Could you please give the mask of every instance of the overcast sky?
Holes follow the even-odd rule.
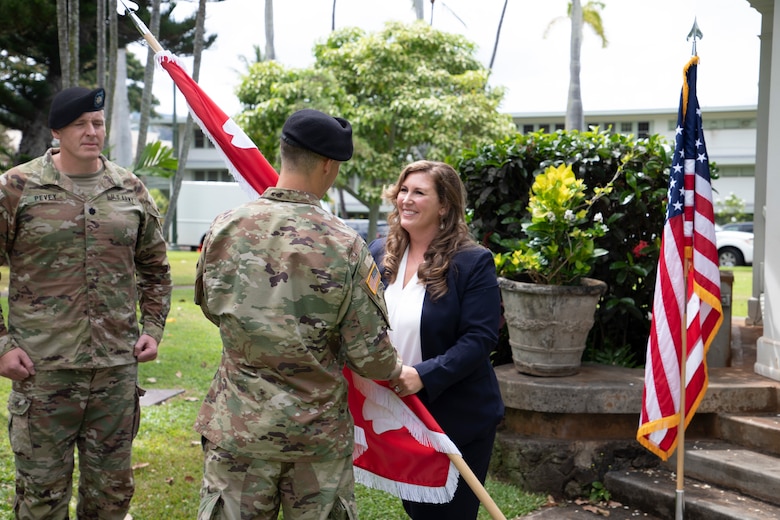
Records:
[[[582,95],[585,112],[596,110],[677,109],[684,67],[691,55],[692,45],[686,39],[696,17],[704,38],[696,44],[700,62],[698,74],[698,99],[704,110],[708,107],[756,105],[757,99],[761,15],[745,0],[606,0],[602,14],[608,45],[605,49],[593,31],[585,27],[582,51]],[[544,34],[549,22],[566,14],[567,0],[509,0],[490,83],[507,89],[501,109],[509,113],[564,112],[567,100],[570,26],[565,20],[554,23],[546,39]],[[218,35],[216,43],[204,53],[199,85],[230,116],[241,109],[234,91],[245,68],[240,56],[252,57],[254,44],[264,50],[264,0],[225,0],[207,5],[206,33]],[[275,47],[278,61],[288,67],[303,68],[313,64],[313,43],[324,40],[330,31],[332,0],[277,0],[274,4]],[[441,0],[434,2],[433,25],[436,29],[461,33],[478,46],[478,59],[488,67],[504,0]],[[336,0],[336,27],[358,26],[368,31],[380,30],[387,20],[414,21],[411,0]],[[155,71],[154,95],[161,100],[160,113],[173,113],[173,83],[163,70]],[[173,16],[183,16],[196,8],[197,2],[180,2]],[[177,113],[186,114],[184,98],[177,92]],[[134,44],[130,50],[145,57],[145,48]],[[432,4],[425,2],[426,22],[430,22]],[[192,58],[184,58],[191,71]],[[131,23],[128,19],[120,18],[120,23]]]

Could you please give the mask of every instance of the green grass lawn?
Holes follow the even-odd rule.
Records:
[[[176,288],[173,293],[171,310],[157,361],[140,365],[139,384],[146,389],[184,389],[183,393],[158,406],[143,407],[141,428],[134,444],[134,459],[136,490],[130,512],[134,520],[190,520],[195,517],[199,500],[202,458],[198,436],[192,428],[196,414],[220,359],[221,346],[217,329],[203,317],[193,300],[192,289],[197,253],[172,251],[169,256]],[[489,480],[485,488],[508,519],[538,509],[545,501],[545,497],[538,494],[528,494],[514,486]],[[357,499],[361,520],[402,520],[406,518],[399,500],[383,492],[357,486]],[[11,505],[14,493],[14,465],[6,434],[0,443],[0,519],[12,519]],[[5,406],[10,388],[10,381],[0,377],[0,420],[7,424],[7,411]],[[488,520],[490,515],[481,507],[479,520]],[[0,271],[0,279],[7,283],[7,272]],[[7,311],[7,298],[2,298],[3,309]]]
[[[734,277],[732,289],[732,308],[731,306],[732,317],[747,317],[747,303],[752,294],[752,267],[746,266],[744,267],[732,267],[727,269],[733,272]]]
[[[134,445],[134,460],[137,489],[131,508],[132,517],[137,520],[187,520],[194,518],[198,503],[202,460],[198,436],[192,428],[199,406],[219,361],[221,349],[217,329],[206,320],[194,304],[192,289],[197,253],[172,251],[169,256],[175,285],[170,315],[157,361],[141,365],[139,379],[141,386],[150,389],[183,389],[184,393],[159,406],[144,407],[140,431]],[[528,494],[514,486],[490,480],[487,485],[488,492],[508,519],[539,508],[544,502],[544,497],[537,494]],[[385,493],[358,486],[357,495],[361,518],[365,520],[402,520],[406,518],[398,500]],[[12,518],[11,503],[13,497],[14,469],[6,434],[0,444],[0,519]],[[732,300],[732,317],[747,316],[747,301],[752,291],[752,269],[747,267],[729,269],[734,272]],[[9,380],[0,377],[0,403],[6,403],[10,385]],[[0,290],[7,290],[7,270],[0,268]],[[4,404],[0,408],[0,417],[7,423],[7,412]],[[486,520],[490,517],[483,508],[479,519]],[[7,310],[7,300],[2,298],[3,311]]]

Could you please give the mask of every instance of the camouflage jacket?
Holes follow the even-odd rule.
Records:
[[[136,176],[101,157],[105,166],[104,173],[93,193],[86,197],[78,194],[69,178],[56,170],[51,157],[60,150],[51,149],[43,156],[13,168],[0,177],[0,261],[10,268],[8,328],[0,321],[0,355],[16,347],[24,348],[38,370],[107,367],[134,363],[133,347],[140,334],[137,313],[139,298],[143,331],[160,342],[170,303],[171,283],[166,244],[162,236],[159,213],[147,190]]]
[[[347,405],[347,385],[341,371],[345,364],[364,377],[385,380],[398,375],[402,364],[387,336],[387,313],[377,269],[364,241],[338,218],[322,210],[314,194],[270,187],[259,199],[217,216],[205,240],[197,268],[195,298],[206,316],[219,327],[223,345],[222,360],[195,423],[195,430],[225,450],[253,458],[282,461],[322,461],[351,455],[353,444],[353,422]]]

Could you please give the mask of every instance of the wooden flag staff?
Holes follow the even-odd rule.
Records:
[[[134,12],[133,8],[137,9],[137,5],[133,1],[118,0],[117,11],[120,15],[126,15],[130,17],[133,23],[155,53],[163,51],[163,48],[144,23]],[[132,6],[127,6],[129,2]]]
[[[460,455],[447,453],[448,456],[460,473],[461,476],[475,494],[490,515],[493,520],[507,520],[503,514],[490,496],[487,491]]]

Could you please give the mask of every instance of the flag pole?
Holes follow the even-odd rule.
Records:
[[[478,498],[490,515],[493,520],[506,520],[506,518],[495,503],[479,480],[464,460],[461,455],[457,454],[447,453],[448,456],[460,473],[464,480],[469,486]]]
[[[140,20],[131,8],[127,6],[123,0],[118,0],[118,11],[120,11],[120,5],[124,12],[123,14],[128,15],[138,30],[154,52],[162,52],[163,48],[141,19]]]
[[[679,419],[678,430],[677,463],[677,468],[675,514],[675,520],[683,520],[685,500],[684,493],[684,463],[685,439],[686,395],[686,375],[687,353],[687,304],[687,295],[683,303],[684,307],[682,315],[681,329],[680,384]],[[689,259],[686,250],[684,262],[684,286],[687,294]]]
[[[687,350],[687,316],[688,286],[688,280],[692,249],[685,247],[683,276],[685,292],[684,306],[682,315],[681,332],[680,375],[680,390],[678,436],[677,459],[677,467],[675,515],[675,520],[683,520],[685,507],[684,484],[685,427],[686,415],[686,380]],[[692,40],[692,56],[697,56],[696,44],[697,40],[702,38],[703,34],[698,26],[696,17],[686,40]],[[683,120],[685,120],[688,106],[687,98],[683,107]]]

